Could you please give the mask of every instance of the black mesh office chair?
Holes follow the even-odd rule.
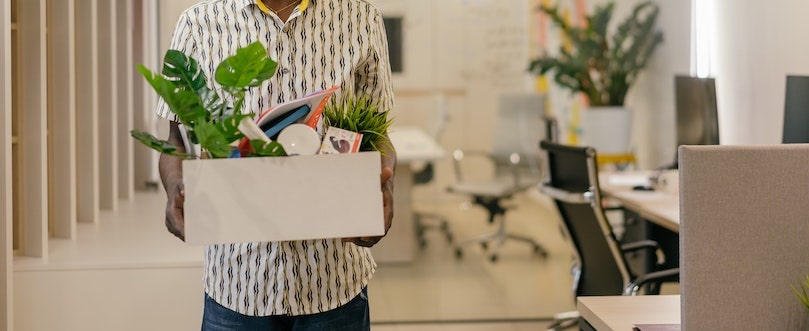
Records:
[[[453,164],[457,181],[448,187],[449,192],[470,196],[474,205],[484,208],[488,214],[488,222],[496,225],[495,231],[455,244],[455,257],[462,258],[462,246],[469,244],[479,244],[488,252],[490,261],[497,261],[499,248],[509,239],[529,244],[538,255],[547,256],[547,251],[532,238],[518,234],[508,233],[505,229],[505,218],[507,211],[515,206],[507,206],[505,202],[514,196],[536,186],[541,181],[541,167],[540,152],[536,145],[539,140],[548,138],[555,134],[556,130],[550,128],[555,122],[544,115],[545,103],[545,95],[531,93],[525,94],[505,95],[501,97],[492,150],[488,151],[474,150],[456,150],[453,154]],[[474,163],[476,158],[492,165],[493,175],[474,178],[464,171],[464,164]]]
[[[679,268],[659,270],[644,274],[638,274],[629,269],[625,253],[646,249],[657,250],[657,243],[647,240],[620,245],[604,213],[599,185],[595,149],[588,147],[566,146],[542,140],[540,147],[544,151],[547,173],[539,189],[554,200],[562,220],[562,231],[574,247],[575,259],[573,271],[574,281],[574,296],[635,295],[643,290],[647,294],[659,294],[662,282],[679,282]],[[574,325],[579,320],[565,313],[567,318],[557,321],[551,326],[553,330]]]

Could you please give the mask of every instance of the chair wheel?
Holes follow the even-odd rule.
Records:
[[[456,259],[460,260],[463,256],[463,253],[461,249],[460,248],[456,248],[455,251],[455,255]]]
[[[496,255],[491,255],[489,258],[492,263],[497,262],[498,258],[498,256]]]
[[[445,236],[448,243],[452,243],[453,242],[453,238],[451,234],[449,233],[448,232]]]
[[[480,244],[483,249],[486,250],[488,249],[488,243],[486,242],[481,242]]]

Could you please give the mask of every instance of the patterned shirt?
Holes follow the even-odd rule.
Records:
[[[245,98],[246,109],[259,113],[266,108],[339,84],[343,86],[333,98],[352,92],[370,96],[380,103],[382,110],[393,109],[393,98],[384,26],[380,11],[365,0],[309,0],[301,3],[284,22],[271,12],[263,11],[257,0],[205,0],[184,11],[175,27],[170,48],[181,51],[197,60],[209,80],[209,87],[218,88],[212,78],[216,66],[226,57],[235,53],[236,49],[258,40],[265,45],[271,58],[279,62],[276,75],[258,88],[251,90]],[[376,267],[369,250],[337,239],[209,245],[205,247],[204,270],[204,288],[206,293],[221,305],[245,315],[254,316],[313,314],[333,309],[348,302],[366,286]],[[177,120],[161,99],[156,112],[162,117]]]

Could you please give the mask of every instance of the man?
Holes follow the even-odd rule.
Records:
[[[269,107],[338,84],[343,88],[333,97],[337,99],[348,93],[367,95],[379,104],[382,111],[394,107],[384,26],[379,10],[364,0],[207,0],[190,7],[182,14],[175,28],[170,48],[181,51],[197,60],[209,79],[209,86],[216,88],[212,78],[215,67],[238,48],[259,40],[278,63],[277,75],[246,95],[245,108],[257,113]],[[205,307],[202,330],[368,330],[370,326],[366,287],[376,266],[367,247],[374,246],[382,237],[230,244],[206,246],[204,268]],[[182,168],[180,159],[164,155],[160,159],[160,173],[167,194],[166,227],[177,237],[184,239]],[[392,147],[383,153],[381,183],[384,204],[386,232],[390,226],[393,213],[392,182],[395,154]],[[161,101],[157,113],[171,120],[169,141],[184,151],[179,128],[167,106]]]

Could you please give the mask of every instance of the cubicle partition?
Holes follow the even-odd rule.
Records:
[[[799,288],[809,271],[809,144],[765,146],[684,146],[679,149],[681,214],[680,225],[682,330],[809,330],[809,315],[793,291],[793,287]]]

